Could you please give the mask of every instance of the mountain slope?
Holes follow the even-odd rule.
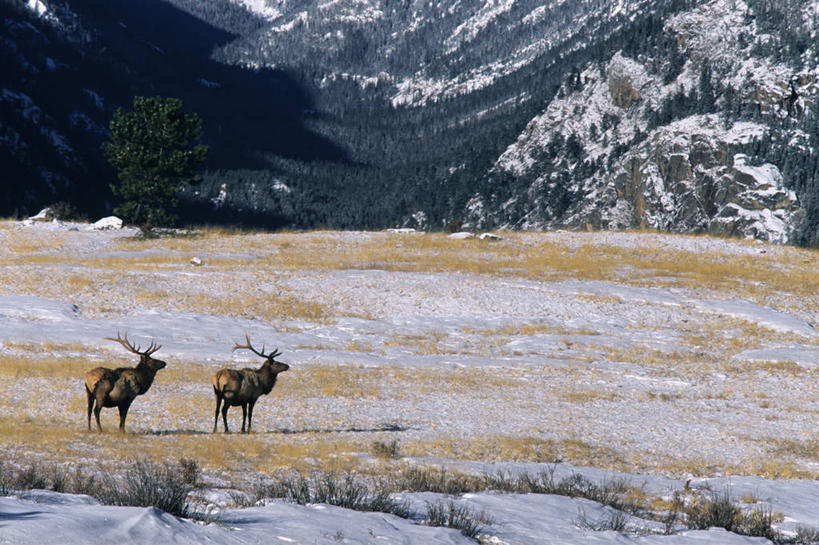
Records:
[[[37,0],[41,23],[61,11],[71,13],[72,25],[51,20],[51,32],[64,35],[69,27],[88,36],[83,43],[71,42],[86,64],[90,51],[106,50],[105,63],[88,69],[99,74],[120,66],[119,88],[92,88],[106,104],[94,121],[104,128],[104,118],[133,94],[162,93],[180,97],[205,120],[205,139],[213,151],[202,186],[186,193],[187,217],[318,227],[373,228],[391,226],[438,228],[462,222],[474,228],[645,227],[684,232],[707,231],[813,244],[819,235],[816,160],[817,3],[726,0],[597,0],[541,2],[534,0],[458,0],[445,6],[420,1],[352,0],[294,2],[153,0],[135,9],[123,1]],[[68,198],[86,183],[79,168],[64,166]],[[80,164],[99,162],[95,146],[74,146]],[[102,164],[92,172],[100,179],[112,177]]]
[[[784,242],[799,237],[798,230],[816,241],[815,215],[816,165],[816,118],[819,71],[814,48],[788,59],[772,54],[785,48],[754,19],[755,10],[744,2],[716,0],[670,18],[663,25],[661,39],[672,47],[628,55],[618,52],[607,62],[590,65],[561,91],[562,97],[552,102],[500,157],[489,178],[501,186],[509,176],[529,182],[490,211],[495,224],[509,223],[529,229],[560,226],[608,228],[641,227],[686,232],[703,232],[748,236]],[[479,196],[473,201],[473,221],[487,220],[486,198]],[[816,14],[806,7],[804,15]],[[667,69],[677,61],[676,71]]]

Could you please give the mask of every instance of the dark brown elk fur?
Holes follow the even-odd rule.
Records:
[[[151,386],[157,371],[165,367],[166,363],[150,356],[160,349],[162,345],[157,345],[152,341],[148,349],[141,351],[127,340],[127,332],[124,339],[120,338],[119,331],[116,338],[104,338],[118,342],[131,352],[140,356],[139,364],[135,367],[125,367],[113,369],[101,367],[94,368],[85,374],[85,384],[88,403],[87,407],[88,429],[91,430],[91,415],[93,410],[98,430],[102,431],[99,415],[102,407],[118,407],[120,418],[119,431],[124,432],[127,413],[131,404],[137,396],[145,393]]]
[[[217,372],[213,379],[213,387],[216,400],[216,406],[213,433],[217,431],[219,413],[221,409],[225,432],[229,433],[227,421],[227,413],[230,406],[242,406],[243,415],[241,432],[245,434],[245,424],[247,420],[247,433],[251,432],[253,408],[258,398],[271,392],[276,383],[278,373],[289,370],[289,365],[275,361],[275,357],[279,356],[280,352],[276,350],[268,354],[264,354],[264,345],[261,352],[254,349],[251,344],[246,334],[247,345],[234,344],[233,350],[242,349],[247,349],[266,360],[259,369],[247,368],[239,370],[222,369]]]

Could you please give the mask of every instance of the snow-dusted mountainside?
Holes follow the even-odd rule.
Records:
[[[496,172],[535,178],[526,191],[501,204],[501,211],[525,199],[524,213],[510,218],[523,228],[590,225],[605,228],[646,227],[662,230],[729,234],[787,242],[805,204],[792,190],[795,180],[783,177],[783,165],[769,163],[759,149],[773,145],[800,149],[812,156],[811,137],[797,122],[809,111],[815,111],[819,92],[819,71],[814,50],[802,56],[803,65],[799,70],[760,53],[760,46],[774,40],[749,16],[750,8],[743,1],[715,0],[669,18],[663,25],[663,34],[678,45],[683,56],[678,74],[664,79],[657,58],[640,55],[629,57],[618,51],[608,61],[589,66],[562,90],[562,96],[551,103],[501,156],[495,167]],[[574,197],[562,211],[549,200],[550,190],[563,183]],[[805,24],[815,24],[816,4],[803,5]],[[487,211],[480,200],[473,201],[476,222],[483,220]],[[739,120],[736,110],[753,110],[747,120]],[[572,140],[575,150],[552,144]],[[675,102],[680,113],[669,120]],[[746,154],[756,154],[752,162]]]
[[[266,1],[262,0],[151,0],[134,9],[129,3],[92,0],[39,0],[29,3],[28,13],[62,32],[80,36],[81,66],[101,50],[106,63],[95,68],[123,67],[124,83],[107,90],[105,82],[90,88],[103,99],[105,115],[126,101],[128,94],[164,93],[178,95],[205,120],[205,138],[213,151],[203,185],[187,195],[191,214],[240,222],[251,216],[296,226],[376,227],[407,226],[440,229],[451,223],[477,227],[545,228],[559,226],[605,228],[643,227],[682,232],[711,232],[806,244],[819,240],[817,81],[817,2],[746,0],[459,0],[444,4],[413,0]],[[67,137],[66,143],[86,165],[98,150]],[[2,92],[30,97],[13,79]],[[83,183],[65,166],[66,186]],[[16,136],[9,135],[4,146],[17,156]],[[17,41],[2,46],[26,54]],[[101,167],[92,173],[111,175]]]

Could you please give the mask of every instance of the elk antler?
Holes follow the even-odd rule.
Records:
[[[119,330],[117,333],[117,338],[107,337],[103,338],[106,340],[111,340],[119,343],[129,351],[135,354],[143,356],[149,356],[157,351],[161,348],[161,345],[157,345],[152,338],[151,344],[144,352],[140,350],[141,346],[134,347],[133,343],[129,342],[127,338],[127,330],[123,339],[120,336]]]
[[[247,345],[240,345],[234,341],[234,346],[232,351],[239,349],[247,349],[251,351],[255,354],[263,358],[272,359],[281,354],[281,352],[276,349],[272,352],[268,354],[264,354],[264,344],[260,352],[253,348],[248,334],[246,332],[246,337]]]

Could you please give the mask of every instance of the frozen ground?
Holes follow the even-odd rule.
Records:
[[[659,498],[688,485],[731,489],[734,496],[753,495],[783,514],[781,530],[819,524],[819,483],[784,479],[819,475],[815,437],[819,397],[816,384],[819,347],[817,294],[743,277],[743,260],[762,260],[799,282],[815,282],[817,253],[739,241],[629,233],[508,234],[500,242],[450,241],[452,264],[424,270],[387,261],[371,248],[393,244],[423,245],[423,234],[322,233],[220,237],[132,244],[133,231],[91,232],[81,225],[5,223],[0,226],[0,352],[3,366],[30,361],[33,368],[90,364],[133,365],[118,345],[102,339],[122,330],[143,346],[153,338],[164,346],[157,355],[169,362],[147,394],[134,402],[123,442],[175,454],[177,448],[210,450],[228,440],[242,475],[264,458],[282,457],[296,444],[303,444],[308,464],[343,455],[372,464],[366,444],[395,439],[409,460],[480,472],[488,461],[514,470],[513,461],[556,462],[560,471],[580,471],[600,481],[618,470]],[[432,529],[387,515],[352,513],[328,506],[297,506],[274,502],[247,509],[226,509],[219,524],[206,525],[178,520],[150,509],[99,507],[83,497],[38,493],[0,499],[0,543],[168,543],[469,543],[453,530]],[[72,371],[0,372],[0,403],[5,431],[24,421],[48,441],[6,432],[1,446],[17,458],[70,463],[81,450],[85,461],[105,461],[105,453],[93,453],[97,435],[85,433],[84,394]],[[491,514],[493,523],[485,528],[486,543],[760,543],[716,529],[668,536],[639,534],[653,526],[649,521],[629,521],[631,532],[594,532],[577,524],[581,510],[590,521],[605,518],[608,509],[587,500],[548,496],[481,493],[456,499]],[[476,270],[457,265],[461,250],[524,257],[542,245],[555,245],[567,253],[607,252],[699,256],[738,264],[735,274],[696,285],[664,270],[636,270],[627,259],[616,273],[594,278],[593,254],[585,274]],[[273,395],[261,399],[254,414],[254,452],[242,454],[239,436],[210,436],[213,420],[209,376],[223,365],[258,365],[252,357],[229,349],[247,333],[256,342],[279,348],[292,370],[282,375]],[[289,257],[314,252],[332,262],[334,253],[363,256],[353,265],[304,268]],[[213,459],[202,464],[214,479],[237,479],[237,467]],[[34,389],[53,402],[21,405],[15,401]],[[103,426],[114,428],[117,421],[111,409],[103,411]],[[428,494],[407,495],[422,513]]]

